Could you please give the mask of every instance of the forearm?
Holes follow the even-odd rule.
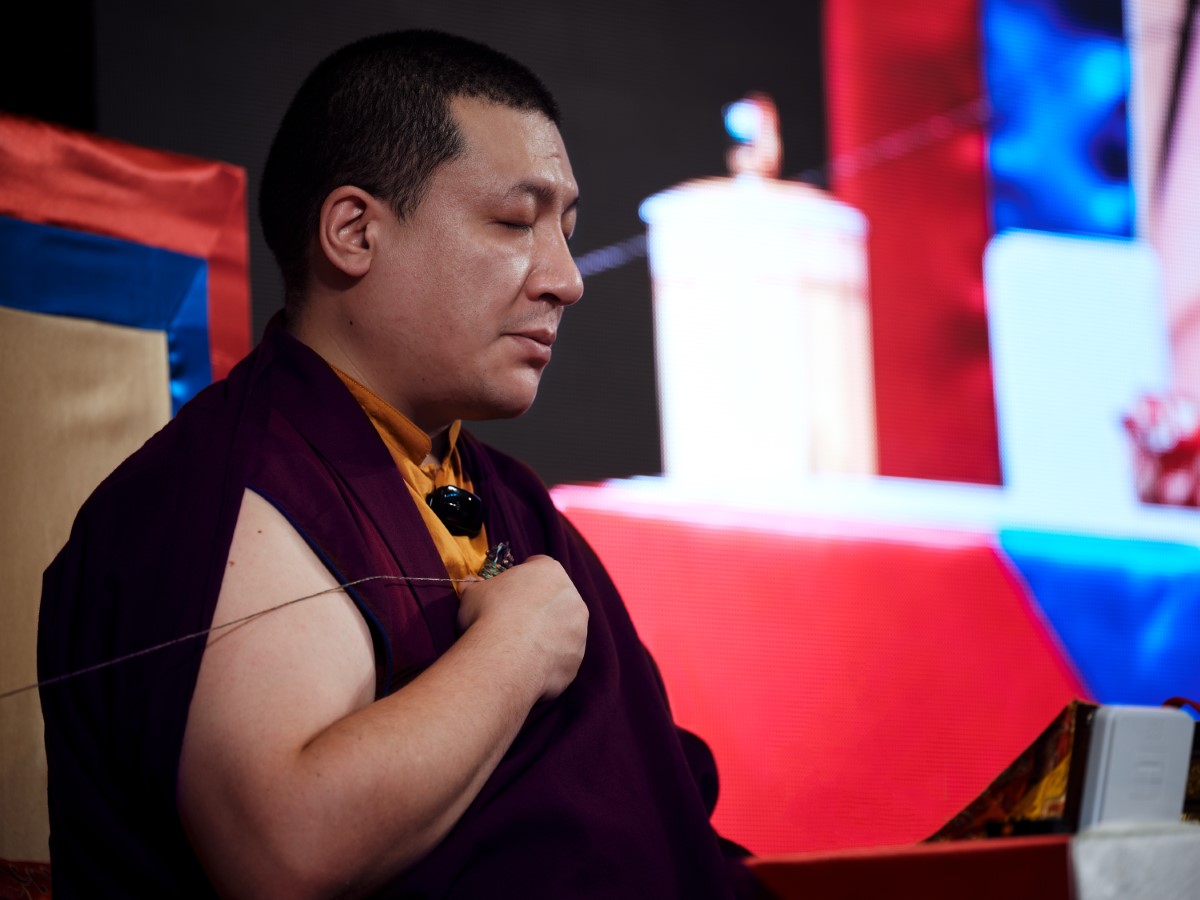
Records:
[[[541,690],[537,668],[519,639],[480,626],[469,630],[440,660],[400,691],[335,722],[279,764],[270,784],[232,790],[229,795],[255,799],[226,820],[245,822],[243,836],[227,842],[219,865],[208,867],[222,892],[230,896],[358,896],[370,892],[429,852],[453,827],[510,746]]]
[[[366,888],[379,884],[425,855],[444,838],[483,786],[515,738],[542,690],[536,666],[530,664],[530,648],[480,629],[470,629],[443,658],[404,689],[326,730],[302,751],[299,774],[313,789],[308,801],[316,811],[337,809],[345,815],[345,828],[322,828],[327,833],[309,843],[323,846],[330,863]]]

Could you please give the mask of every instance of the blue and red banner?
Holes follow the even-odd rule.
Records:
[[[0,305],[27,311],[86,318],[166,332],[170,361],[172,409],[176,409],[213,378],[221,378],[250,348],[245,172],[233,165],[151,150],[19,117],[0,116]]]

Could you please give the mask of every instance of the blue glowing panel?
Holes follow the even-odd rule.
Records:
[[[1056,631],[1067,654],[1099,702],[1156,705],[1173,696],[1200,696],[1200,670],[1197,666],[1196,638],[1200,633],[1200,547],[1171,543],[1081,536],[1040,531],[1004,530],[999,534],[1002,548],[1021,574],[1047,619]]]
[[[992,115],[989,144],[993,224],[997,232],[1013,228],[1074,234],[1132,237],[1134,222],[1133,193],[1129,175],[1129,132],[1127,118],[1129,67],[1120,0],[984,0],[983,25],[985,78]]]

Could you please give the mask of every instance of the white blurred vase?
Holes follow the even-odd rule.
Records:
[[[665,476],[676,481],[732,484],[729,465],[749,451],[785,480],[820,473],[874,473],[877,467],[865,241],[867,224],[861,213],[813,186],[747,175],[689,181],[648,198],[638,211],[648,227],[648,251],[653,284],[656,355]]]

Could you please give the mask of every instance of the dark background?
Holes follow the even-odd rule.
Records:
[[[415,27],[444,29],[491,44],[529,65],[548,83],[564,110],[563,132],[582,193],[581,214],[573,248],[577,256],[645,233],[636,208],[645,197],[685,179],[725,173],[722,106],[753,89],[772,94],[780,110],[786,174],[820,169],[826,154],[821,48],[821,4],[815,0],[746,0],[740,4],[618,1],[577,7],[554,0],[501,4],[485,2],[413,3],[372,0],[239,0],[174,3],[158,0],[68,0],[19,12],[0,36],[0,107],[146,146],[235,163],[248,171],[253,334],[255,341],[282,299],[280,282],[259,230],[255,209],[259,174],[271,137],[294,90],[316,62],[344,43],[378,31]],[[535,408],[517,421],[472,424],[473,432],[531,463],[548,483],[588,481],[660,472],[650,279],[641,257],[587,277],[585,301],[569,312]],[[728,299],[731,328],[737,327],[741,297]]]

